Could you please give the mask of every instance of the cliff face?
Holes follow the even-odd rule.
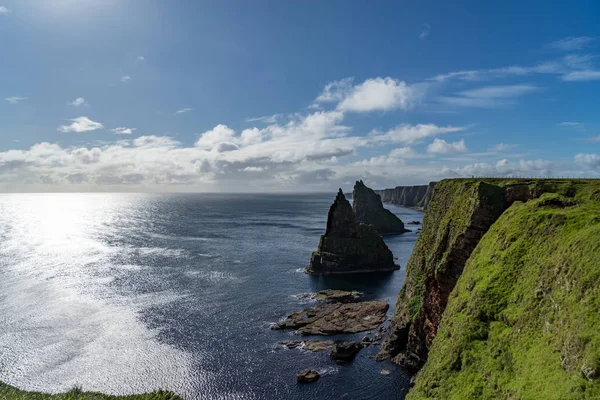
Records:
[[[359,224],[350,204],[340,189],[336,198],[329,210],[326,233],[321,236],[318,248],[313,254],[307,272],[313,274],[337,274],[363,272],[386,271],[394,270],[400,267],[394,263],[392,253],[383,240],[372,225]]]
[[[501,188],[479,181],[467,181],[451,180],[438,183],[433,197],[423,221],[423,229],[407,265],[407,278],[398,298],[395,312],[390,329],[390,335],[382,347],[379,358],[391,357],[396,362],[413,371],[419,370],[427,358],[427,351],[435,335],[449,296],[468,258],[480,239],[502,212],[505,205],[504,193]]]
[[[436,182],[432,182],[427,185],[411,186],[400,186],[390,189],[377,190],[375,192],[381,196],[382,202],[405,207],[417,207],[425,209],[428,205],[430,200],[431,200]]]
[[[360,223],[374,226],[378,233],[382,235],[398,234],[407,232],[402,221],[394,214],[383,207],[380,195],[373,190],[364,185],[363,181],[357,181],[354,187],[353,194],[353,202],[352,207],[357,220]]]
[[[505,210],[515,201],[527,201],[538,197],[547,192],[554,192],[572,196],[576,189],[571,181],[519,180],[509,180],[495,179],[485,181],[473,179],[444,180],[436,184],[433,196],[424,219],[423,229],[407,265],[407,275],[405,284],[399,295],[389,337],[382,347],[379,358],[391,358],[413,372],[419,370],[427,359],[428,350],[435,336],[450,294],[457,282],[470,255],[486,232]]]
[[[423,230],[407,266],[407,278],[398,300],[388,339],[382,348],[380,358],[390,357],[414,372],[423,367],[408,398],[469,399],[527,398],[600,398],[600,387],[596,379],[600,374],[600,299],[600,184],[593,181],[527,180],[485,180],[445,180],[438,183],[424,219]]]

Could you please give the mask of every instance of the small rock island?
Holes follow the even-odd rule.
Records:
[[[337,196],[328,213],[327,226],[325,234],[321,236],[317,251],[313,252],[310,264],[305,272],[316,275],[322,275],[396,270],[400,267],[394,263],[393,255],[374,226],[359,223],[351,206],[340,188]]]
[[[365,185],[362,180],[356,181],[353,192],[353,203],[352,207],[355,215],[358,222],[369,225],[373,225],[377,232],[381,235],[391,235],[404,233],[409,231],[405,227],[403,222],[392,212],[384,208],[380,195],[370,188]]]

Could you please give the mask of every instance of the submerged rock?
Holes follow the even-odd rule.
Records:
[[[340,189],[334,202],[329,209],[326,232],[321,237],[318,248],[312,255],[310,264],[306,271],[311,274],[321,275],[365,272],[388,271],[400,269],[394,262],[392,253],[374,227],[370,225],[359,224],[350,204]]]
[[[373,225],[379,234],[384,235],[398,234],[407,232],[402,221],[392,212],[384,208],[379,194],[369,188],[361,181],[357,181],[354,187],[353,196],[353,203],[352,207],[358,222],[368,225]]]
[[[362,293],[357,291],[346,291],[340,290],[326,289],[318,292],[313,295],[313,299],[320,301],[330,301],[346,303],[349,302],[355,302],[358,298],[362,296]]]
[[[270,328],[277,330],[282,329],[296,329],[300,334],[307,335],[329,335],[341,333],[353,333],[366,331],[377,328],[380,324],[386,320],[386,313],[389,307],[388,302],[378,301],[368,301],[368,302],[323,304],[289,315],[285,320],[274,325]]]
[[[313,370],[306,370],[299,372],[297,375],[297,382],[302,383],[311,383],[319,379],[320,375],[317,371]]]
[[[289,349],[300,349],[313,352],[328,351],[332,349],[336,342],[329,340],[287,340],[279,343]]]
[[[354,341],[349,341],[347,342],[342,342],[336,344],[330,353],[330,356],[337,361],[352,361],[358,353],[364,347],[362,343]]]

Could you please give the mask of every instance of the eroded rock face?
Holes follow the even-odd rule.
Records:
[[[351,361],[355,358],[359,351],[363,349],[363,344],[359,342],[353,341],[348,341],[335,344],[329,355],[337,361],[344,361],[346,362]]]
[[[326,233],[321,236],[317,251],[313,253],[310,264],[306,271],[311,274],[322,275],[366,272],[389,271],[400,268],[394,262],[392,253],[373,226],[358,223],[350,204],[340,189],[334,202],[329,211],[328,216]]]
[[[302,383],[311,383],[315,381],[320,378],[320,374],[316,371],[312,370],[304,370],[306,371],[302,371],[297,374],[297,382]]]
[[[427,185],[409,186],[398,186],[394,188],[379,190],[376,191],[381,197],[382,202],[405,207],[415,207],[423,209],[426,209],[432,197],[436,182],[432,182]]]
[[[373,225],[379,234],[384,235],[398,234],[407,232],[402,221],[394,214],[390,211],[384,208],[379,194],[369,188],[361,181],[357,181],[354,187],[353,194],[353,202],[352,206],[357,222],[369,225]]]
[[[303,335],[330,335],[342,333],[353,333],[367,331],[376,328],[386,320],[386,313],[389,307],[388,302],[376,301],[368,301],[366,302],[321,304],[290,315],[283,321],[273,326],[272,329],[292,329],[296,330]]]
[[[410,370],[416,371],[426,362],[428,349],[435,336],[450,294],[463,270],[465,263],[483,235],[502,213],[505,208],[505,194],[503,188],[480,181],[446,181],[438,185],[423,222],[423,229],[407,265],[407,279],[398,299],[397,305],[390,329],[390,335],[383,345],[378,358],[390,358]]]

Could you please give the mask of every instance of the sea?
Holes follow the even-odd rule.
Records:
[[[302,273],[325,230],[327,213],[336,193],[279,195],[254,194],[0,194],[0,381],[28,390],[56,393],[75,387],[112,394],[129,394],[168,389],[189,399],[403,399],[409,386],[409,375],[390,362],[372,360],[378,347],[368,346],[349,364],[338,364],[325,353],[314,353],[281,347],[279,341],[301,338],[290,331],[273,331],[269,327],[287,315],[313,305],[307,294],[326,288],[362,291],[366,300],[389,300],[390,316],[404,280],[406,264],[418,236],[417,231],[384,238],[402,268],[391,273],[328,277],[314,277]],[[315,384],[296,384],[296,374],[303,369],[316,369],[322,376]],[[404,221],[422,220],[422,213],[415,210],[385,205]],[[315,339],[360,340],[365,333]]]

